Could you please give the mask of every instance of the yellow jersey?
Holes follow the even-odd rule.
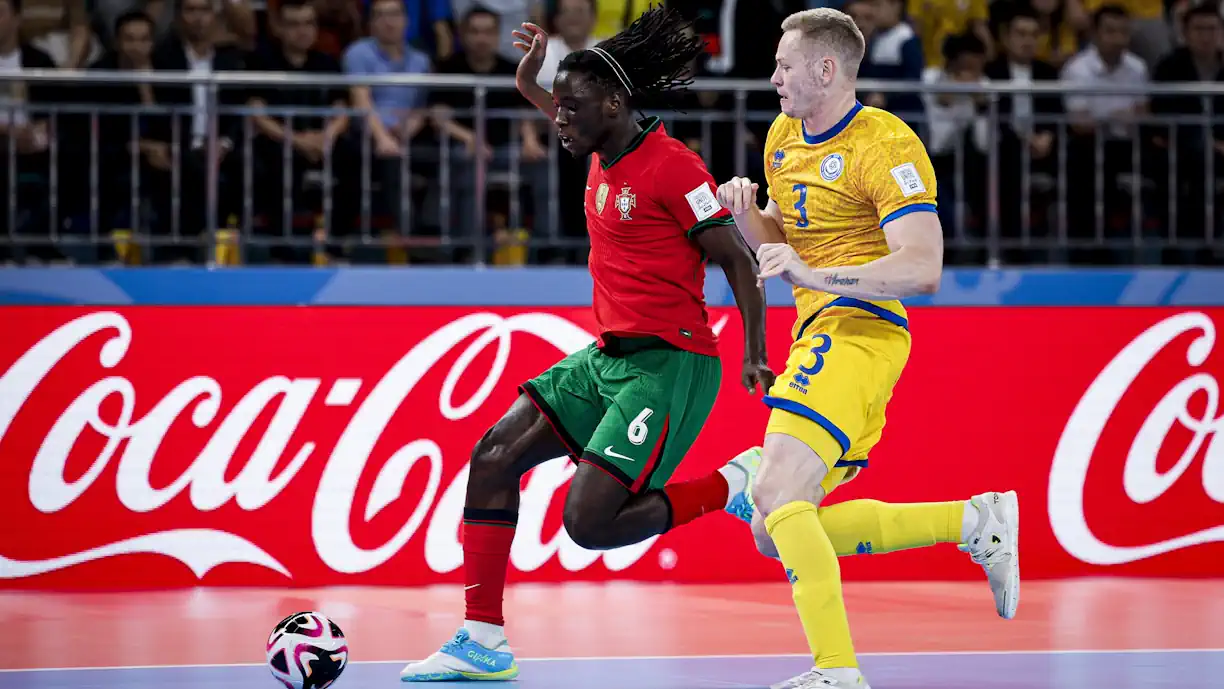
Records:
[[[948,37],[969,31],[973,22],[987,22],[989,15],[988,0],[907,0],[907,15],[917,34],[922,40],[924,55],[927,66],[944,66],[943,46]]]
[[[819,268],[861,265],[890,254],[883,228],[888,222],[912,212],[936,212],[936,176],[924,145],[910,127],[891,113],[856,103],[853,109],[827,132],[815,135],[806,132],[802,121],[780,114],[772,124],[766,140],[764,164],[769,197],[781,210],[786,240],[809,266]],[[793,288],[799,319],[796,324],[796,337],[803,323],[839,296],[821,291],[797,287]],[[898,300],[869,302],[876,307],[906,319],[905,309]]]

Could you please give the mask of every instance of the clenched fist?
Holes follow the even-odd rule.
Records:
[[[717,188],[717,199],[722,206],[730,211],[733,216],[740,216],[746,213],[751,209],[756,207],[756,196],[759,185],[744,177],[734,177],[729,181],[722,184]]]

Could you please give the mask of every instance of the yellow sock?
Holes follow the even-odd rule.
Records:
[[[765,526],[777,549],[793,588],[793,596],[800,619],[817,667],[824,668],[858,667],[850,634],[843,596],[837,557],[819,518],[815,504],[803,501],[795,501],[784,505],[765,519]]]
[[[853,500],[819,509],[819,519],[828,538],[838,556],[885,553],[943,543],[960,543],[965,501],[931,503],[889,504],[874,500]]]

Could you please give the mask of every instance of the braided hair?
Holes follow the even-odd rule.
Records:
[[[694,79],[685,76],[693,60],[704,52],[706,42],[689,30],[692,24],[673,9],[655,6],[649,9],[622,31],[598,44],[592,49],[571,53],[560,62],[558,70],[578,72],[588,75],[611,93],[616,90],[628,97],[628,105],[634,108],[675,107],[679,95]]]

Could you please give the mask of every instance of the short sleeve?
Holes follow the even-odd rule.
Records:
[[[937,211],[937,190],[935,173],[926,149],[919,138],[912,131],[874,143],[862,158],[871,162],[863,168],[860,189],[876,210],[881,228],[891,221],[910,213],[923,211],[932,212]]]
[[[689,237],[694,237],[713,226],[730,225],[733,221],[728,211],[721,206],[717,199],[715,182],[702,161],[696,154],[685,149],[675,155],[666,166],[656,166],[654,185],[655,199],[676,221]]]

